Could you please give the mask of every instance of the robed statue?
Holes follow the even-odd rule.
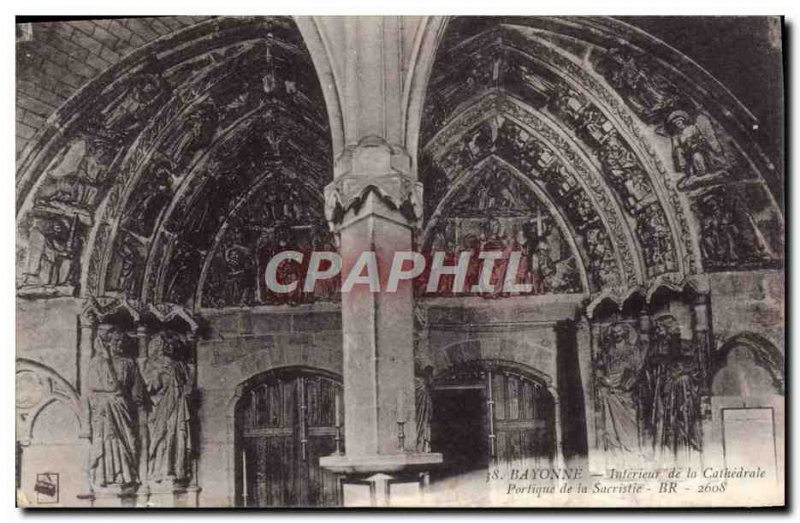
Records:
[[[175,481],[188,479],[191,475],[192,456],[194,447],[192,429],[192,398],[194,375],[192,368],[179,357],[181,343],[179,338],[172,333],[161,332],[150,341],[150,353],[143,369],[144,377],[152,406],[148,419],[149,444],[147,450],[147,467],[149,480],[158,482],[168,479]]]
[[[643,418],[647,435],[656,453],[677,456],[687,456],[693,451],[699,451],[701,447],[700,419],[700,373],[693,356],[693,346],[691,342],[681,338],[680,327],[674,316],[666,315],[657,320],[652,342],[645,367],[642,392]]]
[[[596,392],[602,415],[601,428],[602,445],[604,450],[615,453],[639,453],[640,447],[637,390],[641,373],[641,359],[635,330],[629,324],[617,323],[609,326],[602,337],[600,350],[596,363]]]
[[[100,487],[115,485],[124,486],[138,482],[137,419],[137,407],[144,403],[144,385],[136,363],[132,358],[125,356],[123,346],[124,334],[114,328],[99,332],[100,348],[90,362],[88,370],[87,387],[90,397],[92,440],[90,468],[93,483]]]

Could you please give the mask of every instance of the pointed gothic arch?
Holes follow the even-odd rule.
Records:
[[[297,186],[304,205],[286,201],[280,216],[260,217],[270,222],[250,225],[267,229],[283,224],[302,206],[318,210],[306,224],[323,230],[321,190],[332,178],[332,156],[340,122],[329,123],[329,115],[339,115],[338,101],[319,85],[329,68],[318,73],[319,56],[312,56],[294,20],[275,16],[211,19],[153,42],[133,53],[88,84],[57,111],[20,166],[18,189],[19,256],[24,259],[18,279],[21,293],[82,296],[116,296],[151,302],[172,301],[194,308],[198,282],[209,257],[213,257],[217,232],[236,221],[240,198],[260,187],[268,198],[281,200]],[[180,290],[170,290],[177,270]],[[272,185],[259,182],[264,177],[273,179]]]
[[[678,285],[690,275],[736,268],[744,262],[747,268],[767,268],[782,265],[783,214],[772,181],[775,166],[760,152],[752,115],[705,70],[664,43],[620,21],[608,18],[510,17],[491,18],[461,17],[447,19],[445,28],[438,36],[437,57],[430,73],[419,137],[419,175],[426,188],[426,213],[429,218],[459,172],[478,160],[441,161],[454,142],[468,146],[474,124],[489,108],[504,104],[547,124],[585,158],[596,183],[609,198],[594,202],[600,215],[619,224],[620,235],[615,245],[623,264],[638,267],[636,277],[625,279],[616,290],[604,285],[604,293],[622,301],[637,287],[651,288],[660,284]],[[688,135],[698,136],[705,150],[687,143]]]

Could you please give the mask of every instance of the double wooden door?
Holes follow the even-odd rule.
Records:
[[[555,457],[556,447],[554,399],[543,380],[534,374],[519,368],[480,361],[457,367],[437,378],[433,384],[432,451],[444,453],[444,464],[435,476],[460,475],[474,470],[488,467],[491,463],[506,463],[527,462],[548,466]]]
[[[237,406],[236,418],[237,434],[237,490],[237,505],[250,507],[333,506],[339,503],[335,475],[319,466],[319,458],[334,453],[337,449],[337,438],[343,438],[343,406],[341,400],[342,387],[338,377],[331,374],[305,369],[290,369],[268,373],[246,388]],[[339,448],[344,451],[343,440],[339,439]]]

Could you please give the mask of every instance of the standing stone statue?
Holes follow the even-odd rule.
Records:
[[[674,317],[668,315],[657,320],[653,343],[649,352],[645,372],[646,379],[645,388],[641,401],[646,410],[644,416],[647,436],[657,453],[682,457],[701,449],[700,418],[700,376],[695,362],[692,343],[682,339],[679,325]]]
[[[617,323],[608,327],[602,339],[600,350],[596,364],[596,391],[602,414],[601,431],[602,443],[604,450],[615,453],[640,453],[639,425],[636,392],[641,372],[641,359],[638,353],[636,334],[631,326],[623,323]]]
[[[191,425],[192,421],[191,398],[194,378],[192,368],[178,357],[180,342],[176,335],[162,332],[151,341],[149,357],[144,366],[143,372],[152,407],[148,420],[149,444],[147,451],[148,478],[157,482],[169,479],[175,481],[187,480],[191,475],[191,459],[193,448]]]
[[[93,483],[100,487],[115,485],[124,486],[137,482],[138,455],[137,448],[137,405],[144,403],[144,385],[136,363],[123,353],[124,334],[114,328],[99,333],[100,348],[90,362],[87,379],[87,385],[90,396],[92,439],[90,470]]]

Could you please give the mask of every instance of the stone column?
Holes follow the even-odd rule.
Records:
[[[149,499],[148,468],[148,455],[149,442],[148,419],[149,414],[148,409],[144,406],[138,407],[139,435],[139,454],[139,470],[138,474],[140,486],[137,492],[137,506],[147,506]],[[140,371],[144,375],[145,366],[149,357],[148,350],[148,330],[146,326],[139,324],[136,329],[135,339],[138,345],[136,357],[136,361]]]
[[[590,457],[597,453],[597,437],[595,425],[595,402],[594,381],[592,353],[592,343],[591,326],[588,320],[584,318],[577,323],[576,336],[577,345],[578,363],[583,394],[583,398],[585,411],[585,422],[587,441],[587,450]]]
[[[590,447],[588,459],[590,473],[605,473],[606,468],[605,455],[605,451],[601,438],[602,432],[599,428],[603,422],[603,415],[599,408],[597,396],[595,389],[595,374],[596,370],[594,367],[597,360],[600,347],[601,326],[598,319],[588,319],[589,340],[590,344],[589,357],[591,371],[591,375],[590,379],[592,392],[591,397],[587,398],[587,412],[591,410],[594,423],[590,430],[594,433],[594,437],[589,440],[594,440],[594,447]],[[590,418],[587,413],[587,420]]]
[[[391,493],[402,490],[404,499],[409,491],[401,485],[421,484],[418,473],[441,461],[441,455],[414,453],[415,403],[413,344],[414,316],[412,283],[402,280],[396,292],[384,291],[395,252],[413,250],[413,235],[421,220],[422,188],[412,169],[412,162],[402,141],[402,54],[397,43],[402,24],[398,17],[356,17],[343,20],[321,19],[319,23],[343,32],[347,48],[340,65],[344,84],[341,88],[346,145],[335,162],[335,180],[325,190],[326,216],[338,239],[344,281],[364,252],[374,253],[380,292],[363,282],[342,294],[345,454],[322,458],[320,464],[342,475],[343,504],[397,504],[398,498]]]
[[[78,495],[79,503],[83,506],[93,506],[95,499],[91,481],[91,447],[92,443],[91,412],[87,387],[87,376],[91,359],[94,355],[95,345],[95,339],[97,331],[97,316],[94,310],[89,305],[82,314],[78,316],[79,336],[78,370],[76,388],[80,396],[80,400],[83,406],[82,411],[85,416],[81,424],[82,430],[80,436],[84,462],[81,480],[81,491]]]
[[[700,419],[703,449],[708,449],[713,446],[713,439],[711,395],[711,385],[713,368],[712,359],[712,340],[710,310],[710,295],[705,293],[698,293],[694,298],[692,310],[694,329],[693,335],[696,354],[696,363],[701,375],[700,394]],[[701,458],[704,462],[713,456],[713,450],[701,453]]]
[[[639,344],[638,349],[640,352],[640,362],[642,367],[639,371],[640,380],[644,378],[645,368],[652,341],[653,320],[651,314],[647,311],[642,311],[639,315],[638,322]],[[643,406],[639,405],[637,414],[638,418],[637,420],[639,428],[639,442],[642,453],[647,456],[651,456],[654,449],[654,444],[653,435],[649,433],[645,430],[645,420],[642,412]]]
[[[712,368],[711,351],[710,311],[708,294],[703,293],[697,295],[694,300],[692,311],[693,315],[695,348],[696,350],[696,359],[703,381],[702,387],[703,387],[702,393],[707,395],[710,386]]]

